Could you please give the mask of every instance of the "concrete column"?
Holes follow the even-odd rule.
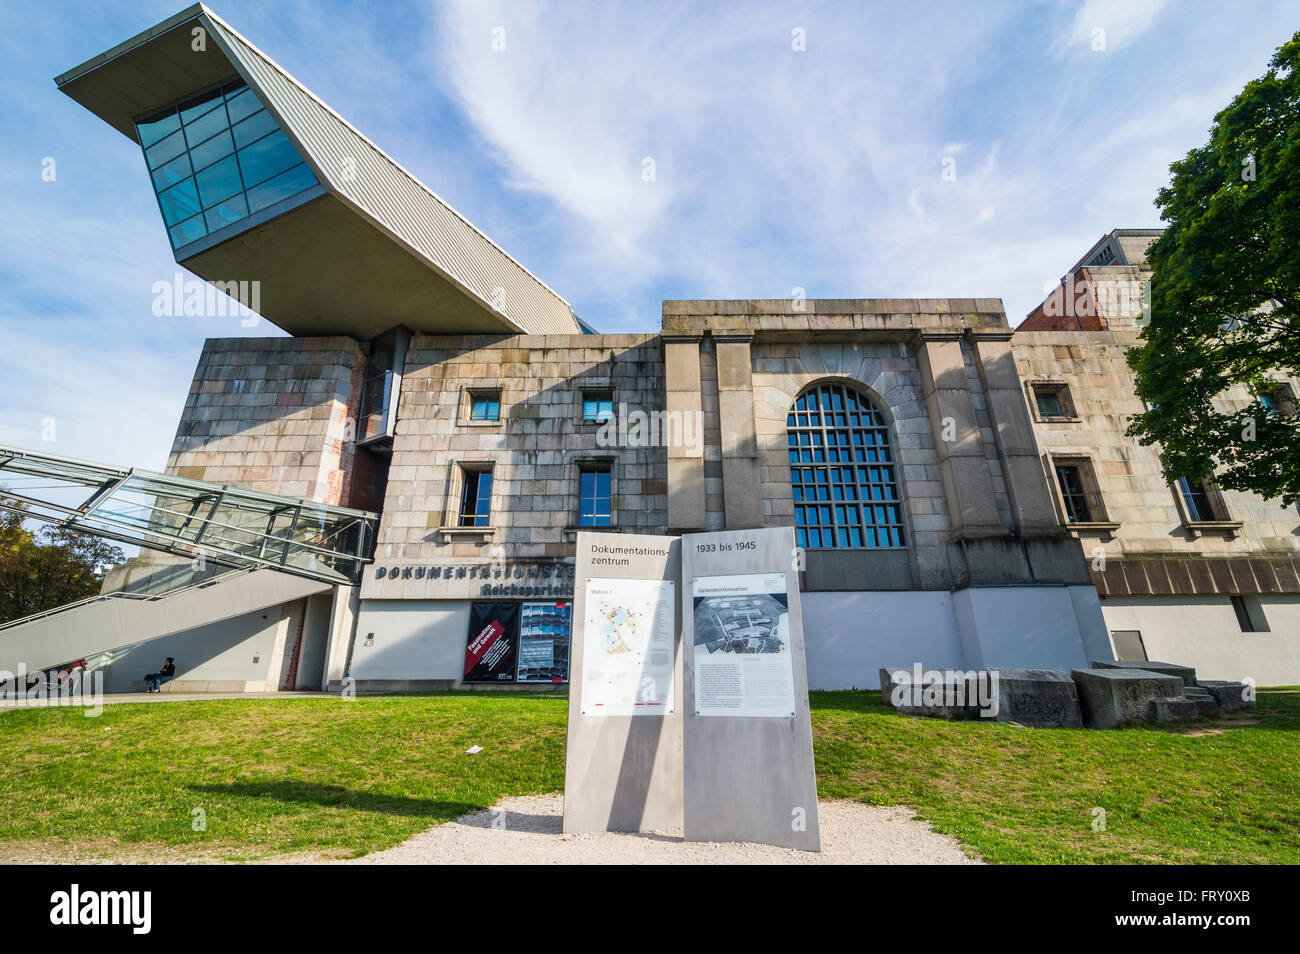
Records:
[[[727,530],[751,529],[761,527],[762,510],[754,410],[751,357],[752,333],[729,333],[725,334],[713,333],[717,358],[725,520]]]
[[[985,395],[988,413],[993,429],[1016,525],[1024,533],[1059,532],[1059,524],[1042,468],[1021,382],[1010,346],[1011,332],[968,332]]]
[[[700,435],[702,414],[701,377],[699,351],[701,334],[663,335],[666,388],[666,410],[673,416],[679,417],[684,426],[668,429],[675,436],[667,448],[668,480],[668,526],[674,530],[701,530],[706,527],[704,461],[703,440],[696,443],[681,441],[681,434]]]
[[[321,684],[324,691],[335,691],[342,687],[349,649],[354,638],[360,603],[360,587],[339,585],[334,588],[332,605],[330,610],[328,643],[326,649]]]
[[[1010,343],[1011,331],[987,332],[967,332],[985,394],[987,411],[994,434],[1014,520],[1022,540],[1031,576],[1037,579],[1058,579],[1070,584],[1091,584],[1086,561],[1077,542],[1060,524],[1040,457],[1028,411],[1023,385],[1016,367]]]
[[[991,476],[982,446],[966,376],[959,333],[918,333],[912,342],[922,379],[922,389],[932,431],[951,524],[960,540],[1006,534],[999,520]]]

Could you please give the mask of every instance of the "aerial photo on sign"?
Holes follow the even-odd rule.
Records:
[[[693,580],[695,694],[697,715],[792,717],[796,710],[785,575],[777,573],[703,577]]]

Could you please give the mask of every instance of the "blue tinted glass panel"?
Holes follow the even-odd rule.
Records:
[[[225,130],[190,151],[190,155],[195,169],[201,169],[232,153],[234,149],[234,144],[230,132]]]
[[[252,90],[239,78],[136,125],[173,248],[182,246],[316,185],[318,181]]]
[[[179,224],[169,230],[169,236],[174,248],[178,247],[203,237],[206,233],[202,215],[195,217]]]
[[[227,108],[231,123],[237,123],[261,109],[262,105],[249,88],[245,87],[243,89],[230,95],[227,102]]]
[[[301,161],[301,157],[281,131],[257,141],[249,147],[238,152],[239,163],[243,173],[245,182],[251,185],[262,182],[275,176]]]
[[[164,138],[180,129],[180,118],[175,112],[148,122],[138,124],[137,129],[141,144],[146,149]]]
[[[237,164],[234,157],[230,157],[197,173],[195,177],[203,207],[207,208],[240,192],[242,188]]]
[[[212,110],[223,102],[223,94],[221,89],[215,89],[182,104],[179,111],[181,123],[189,124]]]
[[[183,133],[177,132],[159,141],[145,152],[150,168],[154,169],[184,152],[186,148]]]
[[[220,132],[230,127],[223,107],[213,110],[190,124],[184,127],[185,136],[189,147],[193,148]]]
[[[211,232],[238,221],[247,216],[248,212],[246,200],[242,193],[219,203],[205,213],[205,217],[208,229]]]
[[[583,396],[583,419],[590,421],[602,421],[613,416],[613,408],[612,395],[607,393],[594,392],[585,392]]]
[[[499,400],[490,396],[474,396],[471,411],[471,420],[480,421],[495,421],[499,419]]]
[[[165,224],[171,226],[198,213],[200,209],[198,196],[193,179],[189,179],[159,194],[159,200]]]
[[[270,133],[276,131],[277,127],[274,120],[267,111],[262,110],[232,127],[236,144],[240,149]]]
[[[152,174],[155,190],[163,190],[189,177],[192,171],[188,154],[183,154],[161,166]]]
[[[250,213],[258,211],[281,200],[297,194],[316,184],[315,177],[305,164],[300,164],[294,168],[271,180],[248,190],[248,198]]]

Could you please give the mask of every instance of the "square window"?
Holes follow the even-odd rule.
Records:
[[[1073,417],[1073,412],[1069,399],[1067,386],[1060,384],[1033,384],[1031,388],[1033,395],[1038,419],[1042,420]]]
[[[479,391],[470,393],[470,420],[477,422],[494,422],[500,420],[500,391]]]
[[[481,470],[473,470],[465,469],[463,473],[463,483],[458,524],[462,527],[486,527],[490,525],[492,474],[491,469]]]
[[[607,465],[602,466],[583,468],[580,474],[580,488],[579,527],[607,527],[612,525],[611,492],[611,468]]]
[[[613,417],[613,390],[583,390],[582,395],[582,418],[584,422],[601,422]]]
[[[1296,404],[1294,394],[1291,388],[1287,383],[1273,385],[1266,391],[1258,396],[1268,414],[1294,414],[1296,410]]]

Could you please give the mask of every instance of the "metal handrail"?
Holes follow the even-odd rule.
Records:
[[[101,594],[60,606],[19,619],[0,624],[0,632],[28,623],[53,616],[83,606],[102,601],[125,599],[137,600],[142,602],[161,600],[226,581],[239,574],[249,573],[262,567],[253,566],[237,568],[202,581],[162,593],[152,594],[117,591],[105,594]]]

